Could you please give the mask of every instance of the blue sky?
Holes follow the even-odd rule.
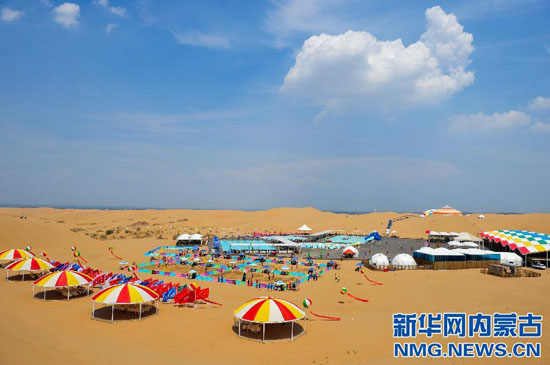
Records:
[[[307,0],[247,1],[35,1],[0,1],[0,204],[42,205],[265,209],[280,206],[312,206],[326,210],[361,211],[382,210],[417,211],[449,204],[466,211],[550,211],[550,25],[550,3],[544,0],[412,1]]]

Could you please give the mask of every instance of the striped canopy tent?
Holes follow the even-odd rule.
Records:
[[[36,256],[31,252],[23,249],[8,249],[1,252],[0,253],[0,261],[11,261],[29,258]]]
[[[424,216],[435,215],[462,215],[462,212],[458,210],[447,205],[443,207],[438,209],[431,209],[424,212]]]
[[[8,277],[8,271],[16,271],[23,272],[22,279],[24,281],[24,276],[26,272],[33,273],[48,271],[54,267],[51,263],[45,260],[34,257],[30,257],[32,258],[23,259],[13,262],[6,266],[6,280]]]
[[[159,294],[150,288],[137,284],[127,283],[112,286],[104,289],[92,297],[93,307],[92,317],[96,320],[95,311],[95,303],[110,305],[112,309],[111,312],[111,322],[114,322],[114,312],[115,306],[119,306],[124,310],[133,312],[132,308],[139,307],[139,319],[142,320],[142,308],[143,304],[154,302],[155,314],[158,313],[158,304]]]
[[[480,233],[481,237],[493,242],[499,243],[503,247],[508,247],[512,250],[517,250],[524,255],[550,251],[550,236],[546,234],[526,231],[514,230],[498,230],[494,231],[489,231]]]
[[[70,299],[70,289],[88,285],[88,295],[89,293],[89,284],[93,281],[91,277],[85,274],[73,271],[57,271],[46,275],[45,275],[34,282],[33,289],[33,297],[35,293],[34,286],[44,289],[43,290],[44,295],[42,299],[46,300],[46,289],[65,289],[67,292],[67,299]]]
[[[306,315],[297,305],[288,301],[282,299],[262,296],[251,300],[243,304],[234,311],[234,316],[238,321],[239,328],[238,333],[241,338],[241,322],[244,322],[261,325],[262,329],[262,342],[265,342],[265,337],[266,325],[281,324],[291,322],[291,328],[290,339],[294,341],[294,322],[302,319],[305,321]],[[252,328],[254,326],[246,326]]]

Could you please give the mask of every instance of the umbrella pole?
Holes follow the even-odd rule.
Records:
[[[112,320],[110,321],[114,322],[114,303],[112,306]]]
[[[264,343],[265,339],[265,323],[263,323],[263,330],[262,339],[262,343]]]
[[[238,334],[240,338],[241,336],[241,320],[239,319]]]
[[[95,318],[95,302],[93,302],[92,317],[94,320]]]
[[[67,298],[67,300],[69,300],[70,294],[70,287],[66,288],[68,289]]]
[[[293,335],[294,321],[292,321],[291,332],[291,339],[293,342]]]
[[[45,302],[46,298],[46,291],[44,287],[43,292],[44,296],[43,294],[44,299],[43,299]]]
[[[142,306],[141,302],[139,306],[140,309],[139,316],[140,321],[142,317]]]

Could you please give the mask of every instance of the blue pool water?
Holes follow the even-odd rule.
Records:
[[[365,236],[349,236],[339,235],[337,236],[331,237],[330,239],[332,243],[344,244],[361,243],[366,243]]]
[[[260,240],[256,241],[233,241],[221,240],[220,242],[223,251],[240,250],[250,250],[250,249],[254,250],[275,251],[275,247],[272,245]]]

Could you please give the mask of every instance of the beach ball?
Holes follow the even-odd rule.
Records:
[[[113,246],[109,246],[109,250],[113,250]]]
[[[342,295],[344,295],[348,292],[347,288],[343,287],[342,287],[340,291]]]
[[[305,299],[303,302],[303,306],[306,308],[310,308],[311,304],[312,306],[312,301],[309,299]]]
[[[41,254],[42,256],[47,257],[47,254],[44,250]]]
[[[80,256],[80,252],[78,251],[76,251],[73,253],[74,257],[79,257]]]
[[[361,268],[360,271],[363,275],[365,272],[364,268]]]
[[[32,247],[31,246],[27,246],[25,249],[25,250],[30,252],[32,249]]]
[[[72,251],[76,251],[77,247],[76,246],[72,246],[71,249]]]

